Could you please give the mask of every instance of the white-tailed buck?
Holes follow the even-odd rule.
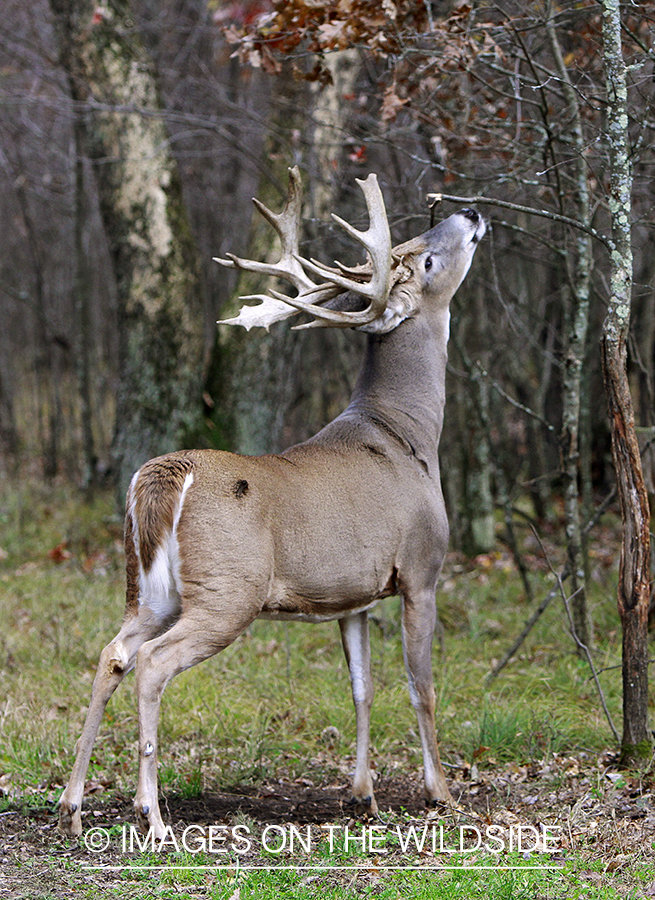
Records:
[[[128,493],[125,532],[127,583],[125,620],[118,634],[102,651],[72,774],[60,802],[60,827],[67,834],[80,834],[85,775],[105,705],[124,676],[136,665],[139,724],[139,772],[135,808],[140,826],[162,837],[165,831],[158,803],[157,773],[159,708],[163,691],[172,677],[229,646],[257,617],[317,622],[337,618],[350,673],[356,716],[357,745],[353,800],[373,813],[377,810],[368,756],[370,711],[373,698],[367,612],[380,598],[402,595],[402,637],[411,701],[416,710],[424,760],[425,792],[428,803],[450,799],[437,748],[431,650],[436,618],[435,589],[449,538],[439,472],[438,447],[443,421],[450,300],[466,273],[486,226],[476,211],[464,208],[420,236],[393,248],[382,196],[374,174],[361,183],[371,223],[364,233],[335,219],[368,253],[366,265],[330,268],[299,257],[301,188],[299,172],[290,172],[289,197],[280,215],[254,202],[281,238],[281,258],[275,265],[230,257],[224,265],[285,279],[295,288],[295,295],[257,295],[260,305],[243,308],[230,324],[265,326],[303,311],[313,318],[301,327],[356,327],[369,333],[365,358],[349,407],[314,437],[280,454],[252,458],[213,450],[181,451],[146,462],[133,477]]]

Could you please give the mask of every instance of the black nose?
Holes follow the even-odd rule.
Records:
[[[464,216],[468,219],[477,224],[480,220],[480,216],[478,212],[471,208],[465,208],[459,211],[459,213]]]

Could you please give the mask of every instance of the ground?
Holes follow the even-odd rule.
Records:
[[[315,784],[306,779],[269,781],[224,792],[204,792],[195,799],[167,796],[162,809],[173,830],[159,853],[154,845],[141,850],[129,827],[134,821],[131,798],[93,788],[86,800],[85,835],[79,842],[59,836],[53,807],[23,804],[0,814],[0,897],[47,898],[68,890],[79,896],[143,896],[145,876],[150,896],[258,897],[257,876],[266,882],[291,866],[299,880],[296,885],[277,885],[281,896],[314,897],[328,891],[337,896],[384,896],[392,877],[404,877],[405,892],[392,896],[413,896],[410,886],[423,876],[436,880],[427,896],[459,897],[454,884],[450,893],[438,893],[454,875],[451,869],[435,872],[435,867],[459,866],[482,887],[489,878],[508,877],[509,870],[530,879],[521,890],[490,891],[487,896],[524,897],[655,897],[655,781],[620,772],[610,754],[598,758],[554,756],[542,765],[463,769],[451,783],[456,808],[425,811],[419,779],[402,773],[378,780],[379,819],[353,818],[348,802],[348,781]],[[311,853],[297,845],[292,854],[281,846],[289,841],[291,825],[303,837],[311,836]],[[213,853],[194,854],[211,825],[219,836]],[[549,826],[550,852],[544,852],[529,827]],[[473,850],[480,834],[489,847],[489,827],[495,824],[497,840],[491,853]],[[251,846],[246,852],[221,853],[229,839],[242,852],[247,837]],[[522,840],[521,852],[507,852],[511,833]],[[91,853],[98,838],[110,843],[106,850]],[[428,839],[421,851],[417,845],[427,824]],[[464,853],[455,852],[462,836]],[[434,832],[437,853],[430,845]],[[497,853],[502,838],[506,850]],[[135,868],[115,871],[117,865]]]

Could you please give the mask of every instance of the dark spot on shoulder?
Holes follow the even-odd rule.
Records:
[[[247,481],[240,479],[236,483],[234,487],[234,494],[236,498],[241,498],[247,493],[249,489],[249,485]]]

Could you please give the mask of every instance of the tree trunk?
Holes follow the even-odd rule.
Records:
[[[12,459],[15,467],[17,462],[19,442],[15,421],[12,398],[10,394],[5,388],[3,382],[3,374],[0,369],[0,455],[5,456],[7,461],[7,469],[9,460]]]
[[[585,567],[580,522],[580,445],[582,370],[585,355],[589,317],[589,298],[592,262],[593,258],[591,236],[578,230],[576,241],[576,257],[575,270],[570,276],[571,290],[567,313],[566,349],[563,379],[561,445],[568,560],[570,572],[571,607],[573,624],[578,640],[576,644],[578,654],[584,658],[584,651],[580,643],[591,649],[593,631],[586,596]],[[591,224],[587,163],[584,154],[585,142],[577,95],[571,83],[563,57],[554,22],[550,18],[547,25],[552,52],[569,109],[573,117],[570,137],[575,154],[575,210],[578,220],[587,225]]]
[[[618,591],[618,608],[623,630],[623,716],[622,759],[627,762],[651,756],[651,738],[648,726],[648,636],[647,623],[650,589],[650,562],[649,507],[635,429],[633,406],[627,374],[626,363],[632,282],[631,199],[632,179],[629,155],[626,73],[622,52],[620,9],[618,0],[605,0],[603,7],[603,51],[607,89],[607,136],[609,144],[611,173],[610,209],[612,221],[611,294],[601,342],[603,367],[612,435],[612,452],[623,524]]]
[[[218,445],[249,454],[277,452],[292,444],[310,437],[343,409],[349,398],[364,337],[347,329],[317,329],[295,332],[290,329],[296,321],[274,324],[268,332],[221,326],[209,391],[216,403],[214,417]],[[265,150],[270,177],[263,181],[256,195],[271,209],[278,211],[284,200],[288,176],[287,166],[291,158],[309,173],[309,184],[305,183],[303,239],[316,238],[316,227],[311,234],[311,220],[324,227],[329,211],[334,209],[341,183],[338,177],[346,106],[338,100],[353,87],[354,65],[348,54],[343,67],[331,59],[335,83],[320,91],[294,78],[288,69],[277,77],[275,95],[284,98],[284,103],[273,109]],[[255,215],[248,249],[228,247],[243,257],[262,259],[276,255],[274,232],[259,214]],[[268,290],[269,280],[250,273],[239,273],[236,295],[246,295]],[[333,242],[322,233],[321,256],[329,259]],[[293,146],[281,143],[290,133]],[[356,201],[361,204],[361,194],[357,192]],[[233,309],[242,303],[235,298]],[[229,316],[224,308],[221,318]]]
[[[130,19],[130,3],[116,0],[100,8],[84,0],[51,0],[62,44],[62,60],[74,87],[73,95],[79,103],[93,97],[94,121],[88,132],[89,151],[96,164],[102,214],[111,249],[118,291],[120,358],[114,453],[119,504],[135,469],[151,457],[179,448],[200,418],[203,353],[203,323],[196,253],[185,215],[175,162],[169,150],[166,131],[161,118],[157,90],[147,57],[139,41],[125,24]]]
[[[77,110],[74,123],[75,161],[74,215],[75,248],[74,308],[76,319],[76,369],[80,406],[82,441],[82,486],[89,499],[96,483],[97,460],[93,434],[93,409],[91,389],[91,352],[92,342],[90,310],[92,288],[89,269],[88,241],[86,237],[86,219],[85,164],[87,146],[86,129],[81,112]]]

